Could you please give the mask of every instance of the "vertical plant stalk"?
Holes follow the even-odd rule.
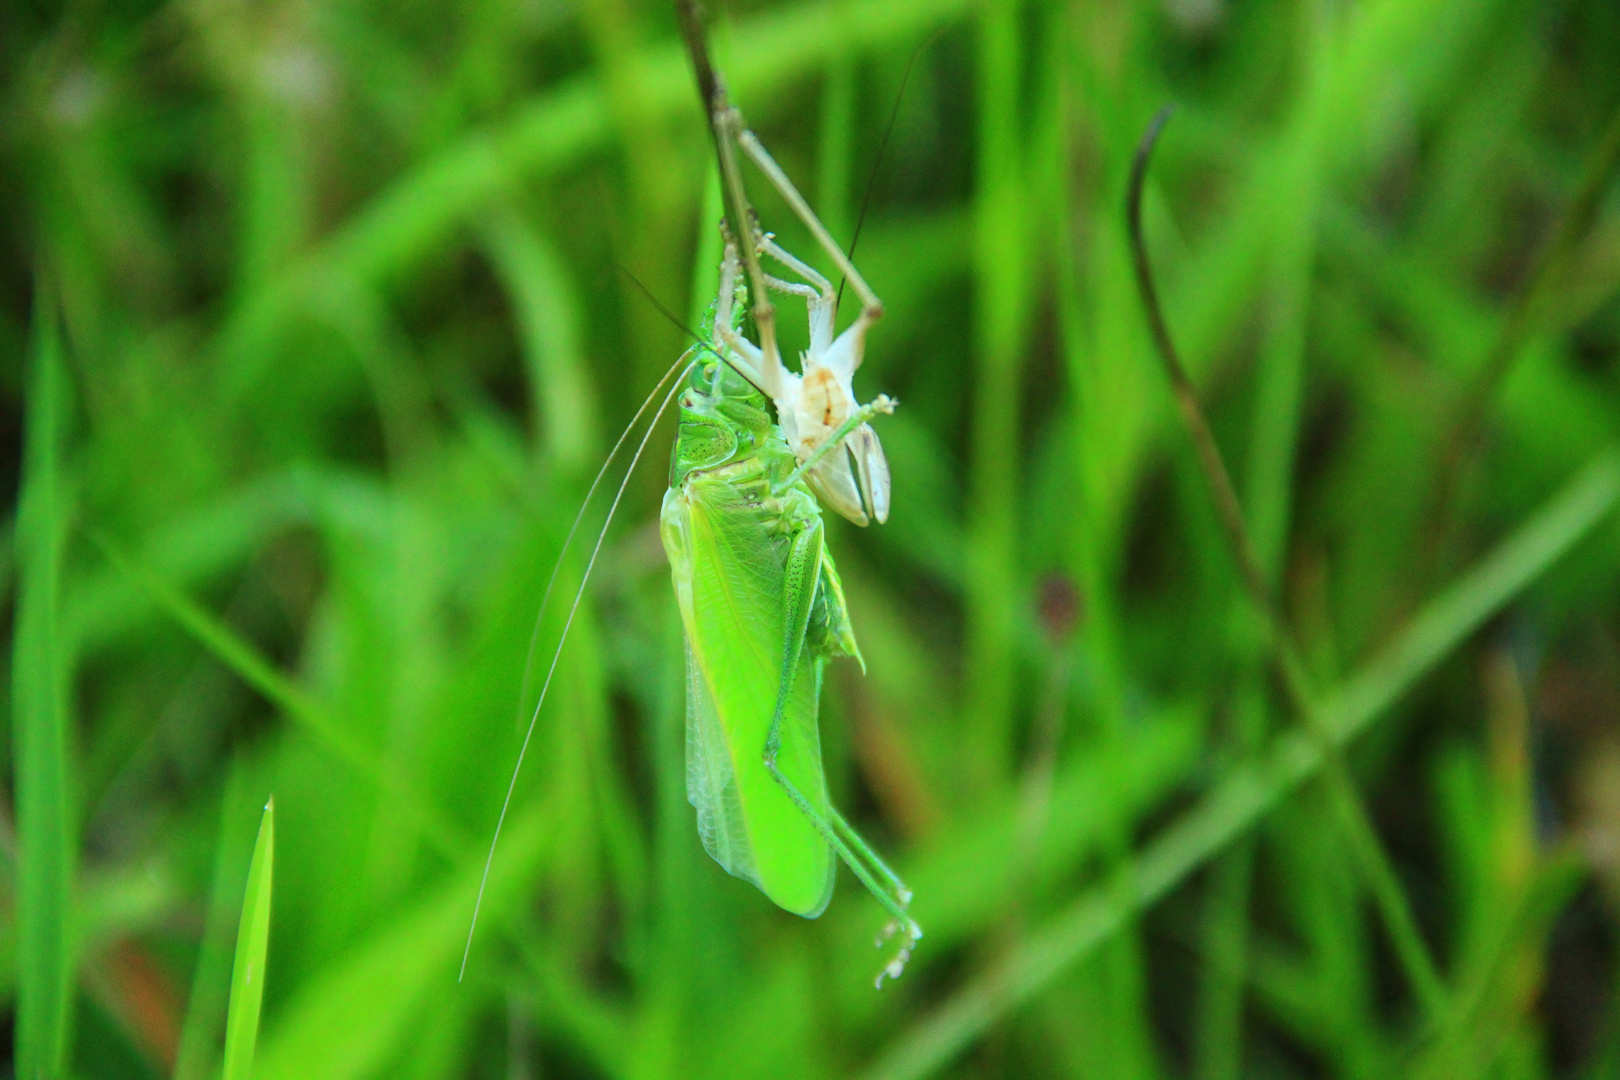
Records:
[[[1264,578],[1275,591],[1286,567],[1302,406],[1306,347],[1320,198],[1321,143],[1320,92],[1334,40],[1322,5],[1305,5],[1299,42],[1302,77],[1308,87],[1293,123],[1299,129],[1297,148],[1286,156],[1291,197],[1278,210],[1270,240],[1263,334],[1256,363],[1253,415],[1247,454],[1244,513]],[[1204,965],[1194,1012],[1193,1075],[1200,1080],[1236,1080],[1243,1075],[1245,997],[1249,986],[1250,909],[1257,840],[1246,835],[1213,867],[1204,903]],[[1240,759],[1252,758],[1261,748],[1269,723],[1264,657],[1245,658],[1230,716],[1229,748]]]
[[[67,732],[67,654],[59,622],[65,510],[61,476],[61,430],[64,393],[58,315],[47,278],[36,275],[32,354],[29,377],[22,485],[16,539],[19,568],[12,671],[15,803],[18,833],[16,1075],[34,1080],[52,1080],[64,1074],[67,1060],[74,965],[71,922],[75,845],[68,795]]]
[[[676,11],[683,38],[693,65],[695,78],[713,137],[724,199],[724,217],[729,235],[736,241],[748,275],[749,305],[760,339],[760,347],[767,355],[776,353],[774,315],[757,249],[758,231],[737,158],[733,133],[743,126],[728,98],[724,82],[714,67],[708,49],[702,9],[699,0],[676,0]]]
[[[265,806],[249,868],[236,944],[227,1021],[222,1080],[251,1080],[262,1002],[271,907],[274,847],[273,797]]]
[[[1166,105],[1154,116],[1139,144],[1132,168],[1127,201],[1127,217],[1137,282],[1156,347],[1213,498],[1222,529],[1235,557],[1244,587],[1266,623],[1280,678],[1291,705],[1323,757],[1323,776],[1349,844],[1386,925],[1395,951],[1428,1022],[1437,1024],[1446,1014],[1447,993],[1407,898],[1351,778],[1340,747],[1325,728],[1298,647],[1262,570],[1224,461],[1169,332],[1158,299],[1141,231],[1141,199],[1150,156],[1175,107]]]
[[[1122,228],[1074,229],[1089,213],[1074,211],[1076,202],[1112,201],[1105,193],[1123,184],[1127,163],[1115,151],[1104,152],[1094,183],[1076,185],[1075,176],[1092,168],[1085,161],[1096,151],[1080,133],[1094,127],[1102,146],[1119,147],[1106,133],[1128,79],[1129,63],[1094,66],[1084,43],[1086,19],[1113,20],[1094,11],[1090,17],[1062,5],[1048,7],[1031,26],[1030,46],[1041,58],[1028,66],[1032,85],[1023,95],[1035,105],[1024,159],[1030,163],[1026,189],[1043,204],[1030,215],[1026,232],[1044,282],[1048,257],[1073,413],[1070,467],[1076,483],[1064,560],[1072,569],[1085,611],[1075,630],[1085,657],[1085,707],[1090,738],[1117,751],[1130,739],[1130,713],[1121,655],[1119,588],[1122,578],[1119,503],[1132,452],[1120,436],[1133,424],[1118,411],[1121,390],[1133,400],[1144,376],[1126,361],[1115,329],[1125,326],[1114,297],[1129,293]],[[1147,963],[1142,933],[1133,914],[1074,974],[1074,997],[1068,1008],[1085,1010],[1093,1019],[1077,1060],[1118,1080],[1145,1080],[1161,1073],[1150,1016]],[[1123,820],[1106,822],[1097,842],[1101,875],[1125,881],[1131,872],[1132,829]],[[1079,267],[1090,263],[1087,288],[1080,286]]]
[[[1455,410],[1454,419],[1441,438],[1435,482],[1422,539],[1419,586],[1433,573],[1446,541],[1463,476],[1477,448],[1487,410],[1531,334],[1546,317],[1549,297],[1560,283],[1579,244],[1594,223],[1604,196],[1620,171],[1620,109],[1616,110],[1588,157],[1574,195],[1545,247],[1539,254],[1525,286],[1516,295],[1507,316],[1480,369]]]
[[[997,0],[984,6],[979,25],[978,161],[976,182],[974,351],[976,358],[969,481],[972,507],[968,536],[965,756],[973,765],[973,790],[981,798],[1001,788],[1012,774],[1008,719],[1014,704],[1013,644],[1017,586],[1014,572],[1018,499],[1020,387],[1023,355],[1022,339],[1027,303],[1027,245],[1018,130],[1019,75],[1022,66],[1019,4],[1014,0]]]
[[[1240,836],[1212,867],[1202,914],[1203,968],[1196,1006],[1191,1075],[1197,1080],[1236,1080],[1243,1075],[1244,997],[1250,984],[1249,967],[1251,897],[1258,844],[1254,835]],[[1248,669],[1233,707],[1234,729],[1229,737],[1237,761],[1254,760],[1262,753],[1267,715],[1261,671]]]
[[[1243,1010],[1249,947],[1248,925],[1256,849],[1254,837],[1246,836],[1237,840],[1212,868],[1202,928],[1203,966],[1194,1031],[1192,1075],[1199,1080],[1219,1080],[1242,1076],[1243,1048]]]

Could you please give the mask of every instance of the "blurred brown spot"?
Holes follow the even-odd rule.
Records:
[[[1620,905],[1620,668],[1611,639],[1601,632],[1585,644],[1577,659],[1559,658],[1548,663],[1540,685],[1537,703],[1549,726],[1567,743],[1567,757],[1571,764],[1566,790],[1570,814],[1570,830],[1583,848],[1610,901]]]
[[[907,839],[913,843],[934,833],[940,825],[944,816],[930,789],[914,749],[896,723],[893,714],[858,680],[847,680],[851,737],[858,767],[884,813]]]
[[[1615,730],[1614,723],[1620,716],[1620,686],[1605,662],[1578,663],[1566,658],[1556,658],[1549,661],[1540,683],[1537,703],[1542,715],[1549,723],[1581,741]]]
[[[173,1069],[178,1049],[181,1001],[167,974],[138,942],[127,940],[114,946],[106,952],[103,970],[104,984],[112,1010],[143,1050],[166,1071]]]
[[[1611,901],[1620,903],[1620,740],[1612,738],[1590,749],[1573,781],[1577,834],[1588,858],[1601,879]]]
[[[1084,616],[1083,599],[1077,586],[1063,572],[1051,572],[1042,578],[1037,588],[1036,605],[1042,627],[1052,644],[1062,643],[1068,639]]]

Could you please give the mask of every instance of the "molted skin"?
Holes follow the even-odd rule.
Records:
[[[789,634],[804,635],[783,714],[777,767],[819,813],[828,808],[817,721],[822,672],[829,657],[858,654],[835,568],[823,544],[820,508],[808,487],[797,483],[775,497],[770,492],[792,473],[796,462],[761,393],[705,347],[680,397],[680,422],[661,519],[661,532],[685,629],[688,654],[687,719],[687,785],[705,848],[727,871],[752,882],[782,908],[813,919],[823,911],[832,894],[835,868],[831,846],[764,765],[763,756],[780,689]],[[804,597],[810,597],[803,626],[789,627],[789,612],[805,610]]]
[[[765,349],[742,336],[736,325],[740,264],[735,244],[727,241],[714,327],[734,366],[773,401],[783,435],[797,462],[804,463],[820,450],[860,408],[851,382],[863,359],[866,333],[881,314],[881,306],[868,305],[843,333],[834,335],[836,295],[827,279],[779,246],[768,233],[760,238],[758,248],[811,283],[805,286],[766,276],[765,281],[775,290],[802,296],[807,304],[810,338],[809,347],[801,357],[801,375],[787,369],[775,351],[774,338],[767,339]],[[805,477],[816,495],[830,508],[857,525],[886,521],[890,507],[890,473],[880,442],[869,423],[861,423],[833,450],[809,468]],[[880,396],[883,412],[893,408],[893,402]]]

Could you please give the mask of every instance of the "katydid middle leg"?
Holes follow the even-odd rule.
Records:
[[[785,636],[782,672],[772,719],[763,753],[765,767],[798,808],[893,919],[885,935],[898,932],[903,940],[896,957],[878,977],[897,977],[922,931],[905,910],[911,895],[901,880],[829,803],[825,814],[812,804],[780,768],[776,760],[781,746],[783,718],[803,649],[812,606],[819,581],[823,553],[824,525],[818,521],[795,536],[787,561],[784,588]],[[878,883],[881,876],[894,894]]]

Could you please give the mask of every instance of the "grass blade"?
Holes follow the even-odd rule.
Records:
[[[1525,968],[1534,964],[1553,925],[1576,890],[1587,880],[1588,865],[1578,852],[1565,847],[1544,860],[1494,934],[1496,939],[1475,964],[1458,978],[1458,990],[1446,1022],[1407,1074],[1417,1080],[1440,1080],[1444,1077],[1487,1075],[1513,1029],[1516,1018],[1532,1008],[1538,982],[1524,977]]]
[[[237,939],[227,1020],[225,1050],[222,1080],[250,1080],[261,1012],[271,907],[274,849],[273,797],[265,807],[249,869]]]
[[[376,924],[364,938],[309,977],[282,1011],[266,1043],[259,1073],[260,1080],[294,1080],[317,1075],[330,1080],[355,1080],[379,1074],[425,1006],[436,1005],[436,996],[466,993],[456,985],[456,963],[463,949],[469,912],[484,868],[481,853],[463,864],[450,879],[419,896],[414,903],[391,918]],[[482,918],[495,926],[509,918],[516,902],[531,888],[547,843],[554,841],[555,813],[545,804],[527,806],[512,815],[489,873]],[[617,1027],[591,1041],[610,1054],[622,1055],[629,1035]],[[595,1003],[583,995],[574,995],[591,1014]]]
[[[1261,762],[1241,766],[1109,883],[1091,891],[1030,935],[1005,961],[976,979],[896,1042],[866,1075],[869,1080],[912,1080],[943,1066],[990,1025],[1109,938],[1139,912],[1159,900],[1273,809],[1289,791],[1321,768],[1322,755],[1313,739],[1297,732],[1280,739]],[[1323,723],[1341,745],[1365,729],[1449,652],[1467,639],[1486,619],[1562,556],[1612,509],[1620,493],[1620,455],[1611,450],[1600,455],[1544,508],[1466,575],[1419,612],[1391,645],[1327,698]]]
[[[238,886],[245,881],[252,853],[245,841],[249,823],[245,811],[246,771],[240,758],[231,767],[226,778],[203,934],[177,1050],[172,1080],[204,1080],[218,1069],[218,1032],[227,1012],[231,958],[230,919]]]
[[[47,287],[36,279],[35,325],[27,408],[22,488],[17,528],[18,598],[14,634],[13,683],[14,776],[18,835],[16,1076],[49,1080],[64,1074],[73,971],[70,915],[75,849],[67,788],[66,658],[58,620],[65,516],[60,473],[60,427],[62,412],[61,345],[54,306],[46,297]]]

